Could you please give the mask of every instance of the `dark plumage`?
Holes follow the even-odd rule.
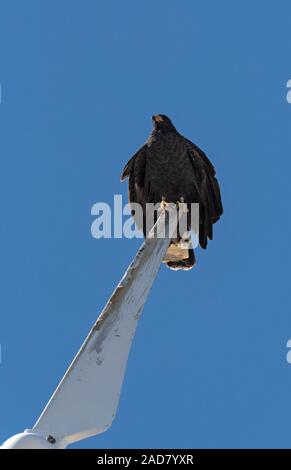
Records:
[[[220,217],[223,212],[219,186],[215,173],[215,169],[203,151],[189,140],[182,136],[176,129],[168,117],[164,115],[157,115],[152,117],[153,123],[153,130],[148,140],[133,156],[126,165],[121,176],[121,181],[129,176],[129,201],[141,204],[145,213],[146,202],[157,203],[163,201],[176,203],[182,199],[185,203],[199,202],[199,243],[202,248],[206,248],[208,239],[212,239],[213,232],[212,226]],[[194,251],[190,246],[186,259],[174,260],[168,259],[167,265],[174,269],[190,269],[195,263]],[[145,215],[144,218],[144,235],[147,235],[145,227]],[[138,219],[136,224],[140,225]],[[176,240],[176,247],[179,248]],[[188,226],[188,231],[192,227]]]

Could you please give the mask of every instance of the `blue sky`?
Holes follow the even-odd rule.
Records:
[[[98,201],[112,202],[114,194],[127,194],[127,187],[118,180],[124,163],[146,139],[151,129],[150,116],[155,113],[169,114],[179,131],[203,148],[214,163],[221,184],[225,214],[215,227],[214,240],[206,251],[197,250],[198,267],[186,274],[161,268],[138,327],[130,357],[117,417],[111,428],[101,435],[79,443],[74,447],[167,447],[290,447],[291,365],[286,362],[286,344],[291,335],[290,267],[290,234],[291,106],[286,99],[286,81],[291,78],[291,6],[289,1],[151,1],[18,1],[1,2],[0,29],[0,77],[3,98],[0,106],[1,160],[0,184],[1,226],[1,252],[0,341],[2,348],[0,417],[0,441],[33,425],[111,292],[137,250],[142,240],[94,240],[90,234],[92,205]]]

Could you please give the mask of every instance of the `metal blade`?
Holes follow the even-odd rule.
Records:
[[[56,446],[64,447],[68,444],[102,432],[108,429],[114,418],[118,404],[128,356],[139,318],[149,292],[168,247],[171,236],[175,227],[170,222],[175,206],[170,205],[161,214],[155,226],[156,232],[152,231],[141,247],[89,334],[64,376],[40,417],[33,428],[33,432],[45,436],[49,435],[56,440]],[[162,236],[165,232],[168,236]]]

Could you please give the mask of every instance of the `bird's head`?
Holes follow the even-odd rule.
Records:
[[[175,130],[175,128],[171,121],[166,115],[162,114],[152,115],[152,120],[154,128],[155,129],[156,129],[171,130],[169,129]]]

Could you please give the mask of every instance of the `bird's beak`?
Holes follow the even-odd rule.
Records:
[[[162,122],[163,120],[163,118],[159,115],[154,115],[153,114],[152,119],[154,123],[158,122]]]

